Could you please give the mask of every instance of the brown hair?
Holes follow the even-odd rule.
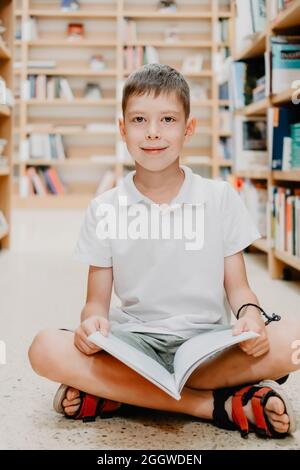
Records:
[[[190,93],[189,86],[184,77],[175,69],[167,65],[154,63],[145,65],[130,74],[125,83],[123,88],[122,105],[123,116],[124,116],[129,97],[135,95],[137,96],[154,93],[154,97],[158,96],[162,93],[168,94],[174,91],[181,102],[183,106],[186,120],[189,116],[190,112]]]

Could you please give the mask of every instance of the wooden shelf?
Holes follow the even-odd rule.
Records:
[[[275,249],[274,252],[275,257],[281,261],[282,261],[288,265],[298,270],[300,270],[300,258],[298,258],[285,252]]]
[[[236,111],[247,116],[257,116],[266,115],[268,107],[270,103],[269,97],[259,101],[248,105],[244,108],[238,110]]]
[[[83,209],[87,208],[89,203],[95,196],[92,192],[91,194],[69,194],[57,196],[58,195],[34,196],[30,196],[23,198],[17,195],[13,195],[12,202],[14,208],[47,209]]]
[[[54,160],[36,159],[32,159],[20,161],[21,160],[15,160],[13,163],[16,165],[37,166],[95,166],[103,166],[116,165],[117,159],[112,157],[111,162],[104,159],[101,162],[100,158],[96,160],[91,159],[87,158],[88,159],[80,158],[68,158],[64,160]]]
[[[71,68],[57,68],[53,69],[47,68],[27,68],[27,75],[33,75],[31,74],[37,75],[41,74],[42,75],[48,75],[48,76],[52,75],[79,76],[103,77],[116,76],[116,69],[110,69],[99,71],[88,69],[76,69],[69,67]]]
[[[292,94],[297,90],[293,89],[289,89],[277,94],[272,96],[272,104],[275,105],[281,105],[289,103],[291,103],[292,98]]]
[[[54,39],[56,38],[50,39],[41,39],[33,41],[28,41],[27,44],[30,47],[73,47],[71,48],[77,47],[81,48],[90,47],[117,47],[117,41],[104,41],[99,38],[98,40],[94,39],[71,40],[65,39]],[[23,41],[19,40],[15,40],[14,43],[17,46],[21,46]]]
[[[266,49],[266,33],[262,32],[254,39],[252,43],[236,56],[234,60],[244,60],[257,57],[263,55]]]
[[[299,0],[293,0],[291,4],[287,8],[280,12],[277,18],[273,22],[271,26],[272,30],[276,30],[276,31],[289,29],[290,28],[294,28],[300,25],[300,4]]]
[[[286,171],[274,171],[273,170],[272,175],[274,179],[279,181],[283,181],[300,182],[300,168],[299,170],[295,169],[296,170]]]
[[[170,19],[183,20],[208,19],[212,19],[212,12],[208,11],[199,11],[199,8],[194,8],[190,7],[179,11],[167,13],[160,12],[152,10],[146,8],[142,10],[136,9],[138,10],[124,10],[123,15],[125,17],[133,19],[159,19],[166,20]]]
[[[114,10],[108,10],[106,11],[101,9],[95,8],[95,4],[92,4],[90,8],[91,9],[83,8],[78,11],[61,11],[57,9],[29,9],[29,15],[35,17],[58,18],[84,19],[116,18],[118,13]]]
[[[111,135],[115,136],[117,132],[117,130],[106,130],[94,132],[90,131],[84,130],[79,131],[70,129],[70,130],[65,129],[61,131],[56,129],[51,128],[47,129],[32,128],[32,129],[26,131],[26,134],[38,133],[41,134],[49,134],[69,136],[83,136],[81,137],[90,136],[98,136]]]
[[[74,98],[73,100],[57,99],[52,100],[48,100],[32,99],[24,101],[26,104],[34,106],[107,106],[116,105],[116,99],[108,99],[90,100],[83,98]],[[18,104],[21,102],[19,101],[16,103]]]
[[[218,165],[222,167],[232,167],[232,161],[228,160],[223,159],[225,160],[220,159],[218,162]]]
[[[213,73],[213,71],[211,70],[203,70],[199,72],[188,72],[183,74],[187,77],[201,78],[201,77],[205,78],[205,77],[209,78],[212,77]],[[132,72],[128,70],[125,70],[124,73],[125,76],[129,75]]]
[[[1,38],[0,39],[0,59],[10,59],[11,57],[11,53],[10,51]]]
[[[137,41],[133,43],[128,42],[124,43],[124,46],[128,47],[145,46],[151,46],[159,48],[198,48],[196,49],[203,48],[209,48],[213,47],[213,42],[211,41],[179,41],[172,43],[168,43],[164,41],[157,41],[154,40],[150,41]]]
[[[243,171],[237,170],[235,173],[236,176],[242,178],[267,180],[268,179],[269,171],[267,170],[261,170]]]
[[[268,240],[266,238],[262,238],[257,240],[251,245],[254,247],[266,253],[270,253],[269,252]]]
[[[0,176],[9,175],[10,173],[10,168],[7,166],[0,166]]]
[[[0,105],[0,116],[4,116],[9,117],[11,115],[11,111],[9,107],[6,105]]]
[[[10,244],[11,205],[12,156],[12,132],[13,124],[11,108],[8,105],[0,104],[0,139],[6,140],[4,160],[0,166],[0,210],[4,217],[9,228],[0,230],[1,249],[8,249]],[[13,52],[13,25],[14,21],[13,10],[13,0],[6,0],[0,3],[0,19],[5,31],[3,35],[0,39],[0,76],[4,81],[7,89],[13,90],[13,76],[12,72]]]

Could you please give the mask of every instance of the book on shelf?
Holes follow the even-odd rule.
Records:
[[[272,93],[276,94],[291,88],[293,83],[299,80],[300,58],[300,36],[275,36],[271,38],[272,66]]]
[[[231,160],[232,158],[232,138],[230,137],[220,137],[219,140],[218,144],[219,158],[223,160]]]
[[[48,194],[58,195],[62,195],[66,193],[66,189],[56,169],[50,167],[44,166],[36,167],[30,166],[26,168],[26,173],[27,181],[25,185],[23,184],[23,189],[22,196],[24,197],[32,195],[44,196]]]
[[[70,40],[80,40],[84,38],[84,24],[82,23],[69,23],[67,26],[67,39]]]
[[[213,32],[214,41],[217,43],[225,43],[229,42],[230,38],[229,27],[229,19],[227,18],[219,18],[217,22],[215,22]]]
[[[88,100],[98,100],[102,98],[102,92],[101,87],[98,83],[94,83],[90,82],[88,83],[86,83],[84,90],[84,98]]]
[[[80,8],[80,1],[78,0],[61,0],[60,3],[60,7],[61,11],[78,11]]]
[[[32,133],[29,137],[29,146],[30,144],[29,154],[31,159],[35,159],[48,161],[55,160],[65,160],[66,157],[64,147],[62,136],[58,134]]]
[[[299,121],[299,112],[297,107],[287,107],[284,106],[280,107],[273,107],[268,110],[268,142],[269,152],[271,156],[271,166],[272,170],[283,170],[283,158],[285,161],[285,169],[287,166],[287,161],[290,161],[291,169],[295,166],[296,168],[297,158],[297,152],[294,153],[294,161],[292,158],[292,147],[290,150],[290,157],[287,153],[289,150],[289,143],[286,141],[284,149],[284,137],[290,137],[298,142],[298,137],[294,132],[298,127],[293,127],[294,123],[296,126]],[[298,159],[298,167],[300,166]],[[291,134],[293,129],[293,135]]]
[[[258,337],[256,333],[250,331],[244,332],[237,336],[232,336],[232,329],[215,331],[197,335],[185,341],[177,350],[174,356],[174,373],[169,372],[162,364],[136,347],[124,341],[112,332],[105,336],[98,331],[89,336],[88,340],[100,347],[164,391],[169,395],[177,400],[180,400],[182,390],[188,379],[195,370],[198,367],[206,361],[213,355],[224,350],[229,347],[251,338]]]
[[[241,197],[251,216],[253,221],[262,237],[267,237],[267,213],[268,195],[268,191],[266,185],[259,182],[254,182],[247,178],[239,178],[238,186],[238,190]]]
[[[271,239],[275,248],[285,252],[300,259],[300,188],[290,188],[278,186],[271,186],[271,218],[270,231]]]
[[[63,78],[62,77],[59,81],[60,90],[59,91],[59,97],[63,99],[71,101],[74,99],[74,95],[70,85],[67,79]]]
[[[249,117],[237,115],[234,118],[234,162],[236,171],[240,170],[244,171],[251,170],[268,170],[267,135],[267,120],[263,117]]]

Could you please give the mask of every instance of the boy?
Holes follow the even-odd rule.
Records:
[[[33,368],[38,374],[62,383],[54,399],[54,408],[72,418],[94,419],[98,415],[115,412],[122,403],[162,410],[184,413],[211,420],[215,425],[228,429],[239,429],[244,437],[250,429],[261,435],[272,437],[285,436],[296,430],[295,418],[287,397],[276,381],[300,367],[292,360],[293,342],[300,338],[300,320],[286,316],[266,327],[255,295],[248,285],[242,250],[260,236],[239,196],[228,183],[203,178],[179,163],[182,147],[194,133],[196,122],[190,115],[189,86],[177,71],[166,65],[150,64],[139,69],[126,80],[122,99],[123,118],[119,120],[120,133],[135,161],[136,171],[128,174],[117,187],[96,198],[90,203],[76,248],[77,256],[89,264],[87,299],[81,314],[81,323],[74,333],[67,331],[44,331],[38,334],[30,348],[29,357]],[[119,361],[89,342],[87,336],[99,329],[105,335],[109,330],[159,360],[171,371],[173,357],[177,347],[190,336],[218,328],[230,328],[228,317],[229,303],[232,310],[239,318],[234,327],[233,335],[250,329],[260,334],[258,338],[246,341],[219,354],[193,372],[182,392],[181,400],[177,401]],[[154,233],[158,220],[162,220],[162,231],[181,216],[186,216],[183,236],[177,237],[149,236],[149,218]],[[139,223],[117,236],[113,230],[121,219],[121,212],[131,222],[138,218]],[[122,303],[120,308],[109,309],[113,282],[115,291]],[[104,225],[102,216],[105,212],[111,217]]]

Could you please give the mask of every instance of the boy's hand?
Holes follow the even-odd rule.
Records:
[[[269,342],[264,322],[260,315],[261,314],[253,315],[249,315],[245,314],[245,316],[241,317],[236,323],[233,329],[233,334],[234,336],[239,334],[250,330],[255,332],[259,334],[260,336],[256,338],[250,339],[246,341],[239,343],[239,346],[245,353],[254,357],[258,357],[268,352],[269,350]]]
[[[100,330],[101,333],[106,336],[109,331],[109,322],[106,318],[99,316],[94,315],[88,318],[81,323],[79,327],[75,330],[74,343],[77,348],[83,353],[87,355],[91,355],[101,351],[102,348],[99,347],[87,339],[89,335],[95,332]]]

